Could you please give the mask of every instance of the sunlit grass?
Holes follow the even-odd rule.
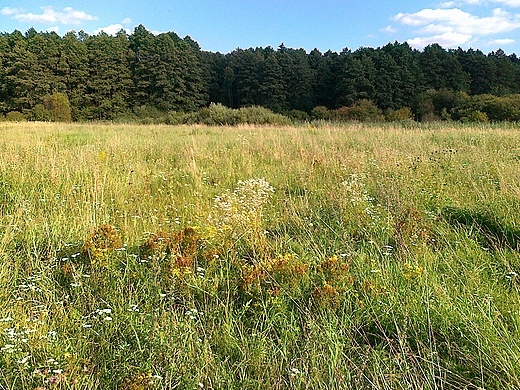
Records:
[[[139,389],[156,388],[377,388],[516,388],[520,386],[519,326],[520,219],[520,137],[515,126],[505,125],[307,125],[299,127],[185,127],[90,124],[4,123],[0,123],[0,389],[105,388]]]

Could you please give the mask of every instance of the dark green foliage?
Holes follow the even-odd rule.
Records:
[[[420,58],[420,64],[424,76],[426,88],[435,90],[448,89],[455,91],[469,91],[470,79],[469,75],[463,70],[455,55],[445,50],[437,44],[432,44],[425,48]]]
[[[491,121],[516,121],[520,120],[520,94],[499,97],[488,94],[469,97],[456,106],[453,110],[454,119],[470,121],[486,121],[484,117]]]
[[[58,92],[68,97],[71,120],[114,120],[179,123],[193,120],[196,115],[180,120],[181,115],[168,113],[191,113],[215,103],[236,109],[252,106],[262,106],[276,113],[284,113],[298,120],[306,120],[308,115],[315,119],[330,119],[330,114],[322,109],[344,111],[343,107],[353,107],[366,99],[389,115],[390,120],[400,120],[394,114],[409,116],[401,108],[410,107],[416,120],[519,121],[520,63],[517,57],[498,50],[487,55],[478,50],[446,50],[437,44],[430,45],[421,52],[404,43],[394,42],[378,48],[343,49],[340,53],[288,48],[282,44],[278,47],[239,49],[227,54],[204,52],[190,36],[183,38],[172,32],[155,35],[140,24],[129,37],[123,30],[113,37],[103,33],[91,36],[82,31],[67,33],[63,38],[54,33],[38,32],[32,28],[26,32],[0,33],[0,115],[15,111],[25,114],[29,120],[56,120],[44,100]]]
[[[88,51],[89,77],[86,84],[85,103],[80,109],[80,116],[84,119],[111,119],[127,109],[132,87],[131,74],[129,66],[130,50],[126,35],[121,32],[115,37],[111,37],[102,32],[98,35],[87,37],[86,44]]]
[[[267,52],[262,68],[262,79],[260,89],[260,98],[262,106],[270,109],[276,112],[281,112],[285,107],[287,94],[285,85],[283,82],[283,72],[281,67],[274,52]]]
[[[463,92],[456,92],[453,90],[444,88],[440,90],[429,90],[422,93],[417,96],[413,104],[413,110],[417,119],[424,121],[438,120],[443,119],[452,119],[451,116],[456,108],[464,104],[469,99],[469,95]]]

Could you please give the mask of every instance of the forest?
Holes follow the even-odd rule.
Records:
[[[278,47],[238,49],[226,54],[205,51],[189,36],[182,38],[173,32],[154,35],[141,24],[129,35],[121,30],[115,37],[102,33],[92,36],[84,32],[69,32],[62,37],[53,32],[37,32],[34,28],[24,32],[0,33],[0,116],[9,119],[83,121],[155,118],[168,113],[193,113],[214,105],[235,109],[256,106],[297,119],[417,120],[520,121],[520,58],[515,54],[507,55],[501,48],[486,55],[481,50],[448,49],[433,43],[420,52],[406,43],[393,42],[378,48],[361,47],[353,51],[347,48],[339,52],[286,48],[283,43]]]

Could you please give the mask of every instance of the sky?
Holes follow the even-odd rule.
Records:
[[[137,25],[141,24],[154,33],[173,31],[182,37],[188,35],[198,42],[203,50],[215,52],[227,53],[239,48],[278,46],[283,42],[286,47],[303,48],[308,51],[316,48],[323,52],[330,50],[339,52],[345,48],[354,50],[360,47],[379,47],[393,41],[406,42],[420,50],[432,43],[437,43],[446,48],[479,49],[486,53],[502,48],[506,53],[520,55],[520,0],[457,0],[453,1],[405,0],[384,1],[380,0],[353,1],[349,0],[156,0],[149,1],[137,0],[91,0],[87,1],[71,0],[0,0],[0,32],[26,31],[32,26],[38,31],[54,31],[61,35],[72,30],[96,34],[102,31],[113,35],[122,28],[130,34]]]

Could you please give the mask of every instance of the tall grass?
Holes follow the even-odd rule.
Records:
[[[18,123],[0,123],[0,389],[77,389],[230,388],[245,389],[290,388],[457,389],[461,388],[512,389],[520,387],[519,212],[520,155],[518,130],[509,125],[373,125],[278,127],[131,126],[127,125]]]

